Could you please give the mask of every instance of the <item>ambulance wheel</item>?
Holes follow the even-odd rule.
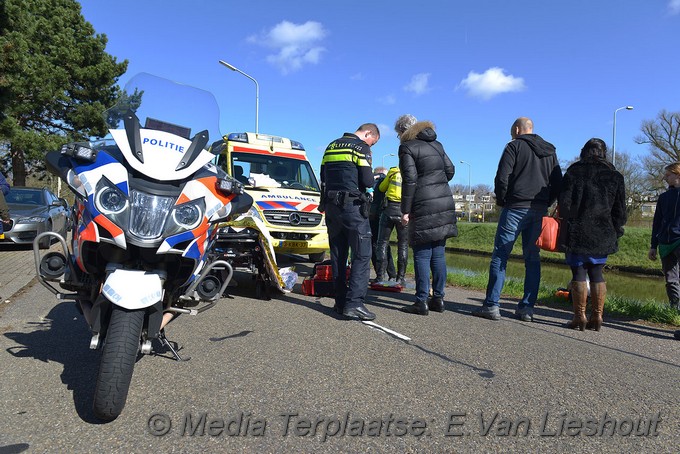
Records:
[[[314,263],[318,263],[323,261],[325,257],[325,251],[321,251],[323,252],[309,254],[309,258],[310,262]]]

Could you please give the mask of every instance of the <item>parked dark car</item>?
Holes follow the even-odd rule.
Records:
[[[19,244],[31,244],[38,234],[47,231],[55,231],[65,237],[70,224],[68,203],[64,200],[59,198],[47,189],[24,187],[11,187],[9,193],[5,196],[10,212],[11,224],[9,230],[5,226],[4,238],[0,242],[11,242]],[[50,245],[50,237],[41,242],[40,247],[47,249]]]

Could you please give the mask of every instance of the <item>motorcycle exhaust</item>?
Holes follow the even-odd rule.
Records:
[[[40,274],[49,280],[57,280],[63,276],[68,266],[66,257],[61,252],[49,252],[40,260]]]

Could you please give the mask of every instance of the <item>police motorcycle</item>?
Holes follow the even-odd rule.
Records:
[[[46,155],[47,168],[66,182],[77,198],[70,244],[59,234],[47,231],[36,238],[33,247],[38,278],[59,300],[75,301],[92,331],[90,349],[102,349],[93,403],[94,415],[105,422],[115,419],[123,411],[138,354],[152,354],[152,340],[157,340],[179,360],[183,360],[165,335],[165,325],[178,314],[196,315],[213,306],[226,288],[233,274],[230,262],[223,260],[208,260],[208,253],[216,236],[217,224],[248,211],[253,201],[243,190],[243,186],[212,163],[216,156],[207,149],[209,137],[219,138],[219,109],[211,93],[142,73],[129,81],[118,105],[107,111],[110,139],[96,143],[72,143]],[[40,258],[39,244],[42,237],[55,236],[61,246],[59,252],[49,252]]]

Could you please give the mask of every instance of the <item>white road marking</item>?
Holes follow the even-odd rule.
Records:
[[[390,329],[377,324],[371,321],[362,321],[362,323],[368,325],[385,332],[405,341],[409,341],[412,339],[411,338]]]

